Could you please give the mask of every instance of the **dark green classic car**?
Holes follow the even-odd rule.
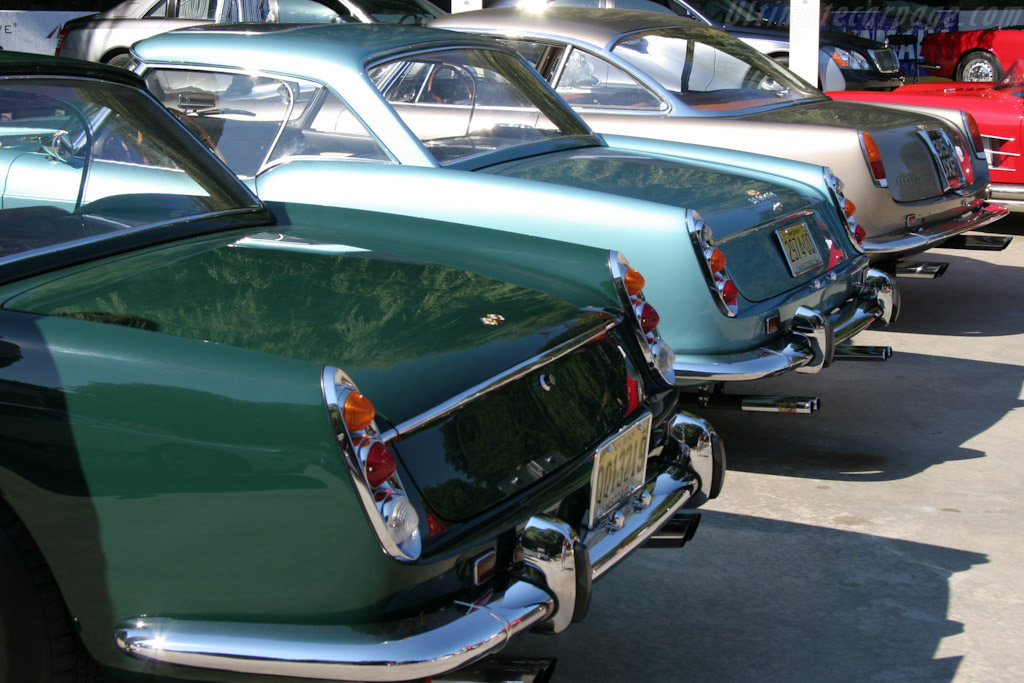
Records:
[[[724,472],[724,451],[705,421],[677,410],[670,359],[658,359],[657,313],[642,298],[643,278],[616,252],[442,222],[359,210],[260,202],[143,90],[141,79],[125,71],[100,65],[3,53],[0,57],[0,614],[0,682],[87,680],[97,665],[117,675],[216,681],[287,678],[378,681],[432,677],[478,663],[525,629],[562,630],[585,616],[594,581],[644,543],[680,545],[692,535],[698,517],[683,510],[718,494]]]

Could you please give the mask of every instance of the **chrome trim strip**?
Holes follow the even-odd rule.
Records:
[[[984,138],[999,140],[1006,142],[1011,142],[1015,140],[1015,138],[1009,137],[997,136],[997,135],[981,133],[981,137]]]
[[[915,232],[865,240],[863,245],[865,252],[871,255],[894,255],[906,252],[923,251],[954,235],[973,229],[984,227],[1008,215],[1008,208],[997,203],[986,203],[951,220],[924,226]]]
[[[126,654],[140,659],[190,667],[246,673],[332,680],[381,682],[426,678],[462,667],[502,648],[512,637],[531,628],[555,611],[554,599],[543,589],[521,580],[514,583],[483,605],[458,603],[405,621],[351,626],[216,622],[141,617],[120,622],[115,631],[116,644]]]
[[[447,416],[463,406],[487,393],[507,385],[537,369],[553,362],[579,348],[600,338],[620,323],[619,319],[612,319],[592,334],[565,342],[540,355],[522,362],[484,382],[478,384],[452,397],[432,409],[405,421],[393,428],[382,432],[382,438],[386,441]]]

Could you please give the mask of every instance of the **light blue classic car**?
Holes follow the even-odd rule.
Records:
[[[389,211],[625,251],[648,280],[646,295],[662,316],[658,329],[674,351],[676,384],[706,387],[722,382],[757,379],[789,371],[816,372],[836,358],[887,358],[888,348],[851,346],[850,337],[877,320],[886,323],[896,314],[897,300],[891,277],[870,267],[858,244],[856,218],[844,214],[841,182],[820,166],[698,146],[623,137],[597,136],[518,55],[491,39],[416,27],[373,25],[242,25],[183,30],[150,38],[133,46],[134,69],[145,77],[147,87],[263,199]],[[811,413],[818,401],[786,399],[759,408]],[[439,251],[461,247],[437,242]]]

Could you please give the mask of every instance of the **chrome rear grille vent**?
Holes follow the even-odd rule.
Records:
[[[882,72],[889,73],[897,72],[900,67],[898,56],[893,48],[881,48],[883,49],[871,50],[869,52],[878,69]]]

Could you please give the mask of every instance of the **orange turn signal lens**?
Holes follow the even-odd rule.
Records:
[[[353,391],[349,394],[344,403],[342,410],[342,418],[348,431],[352,433],[360,431],[366,428],[373,420],[375,416],[375,408],[368,398],[358,392]]]
[[[862,130],[861,135],[864,151],[866,156],[873,176],[876,181],[885,181],[886,174],[879,148],[870,133]]]
[[[845,199],[843,206],[844,213],[847,218],[851,218],[854,214],[856,210],[855,204],[849,199]]]
[[[709,265],[712,273],[716,273],[720,272],[725,268],[727,261],[726,257],[719,248],[714,248],[709,258]]]
[[[629,268],[623,278],[624,285],[629,296],[634,296],[640,293],[645,286],[645,278],[637,271],[635,269]]]

